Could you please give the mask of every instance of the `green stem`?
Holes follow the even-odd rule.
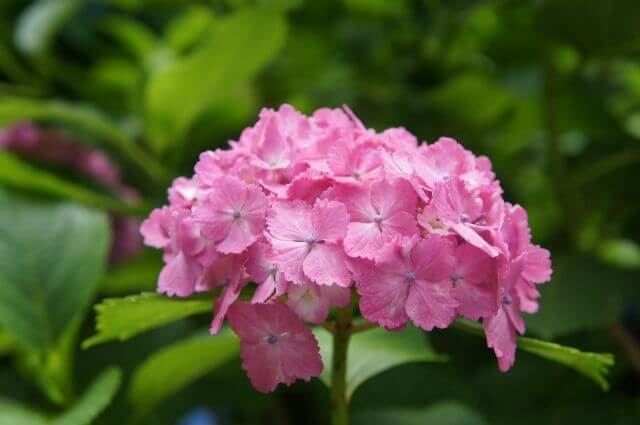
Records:
[[[339,309],[336,312],[333,336],[333,351],[332,368],[331,387],[332,425],[349,425],[348,402],[346,395],[346,382],[347,360],[348,347],[350,336],[352,316],[353,316],[353,307],[352,305]]]

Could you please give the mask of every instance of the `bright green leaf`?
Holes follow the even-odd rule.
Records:
[[[359,411],[354,414],[353,421],[354,425],[388,425],[390,424],[397,425],[484,425],[488,422],[475,411],[468,407],[458,402],[450,402],[447,401],[435,403],[425,408],[376,408]]]
[[[609,390],[609,385],[605,377],[608,373],[610,368],[614,363],[614,355],[606,353],[600,353],[582,352],[574,348],[564,346],[554,343],[526,337],[518,337],[518,347],[523,350],[574,369],[580,373],[599,383],[603,390]]]
[[[18,403],[7,399],[0,398],[0,425],[44,425],[48,423],[47,418],[42,414],[33,410],[27,406]]]
[[[109,196],[98,193],[71,182],[66,181],[52,173],[41,170],[24,162],[14,155],[6,151],[0,151],[0,183],[9,187],[70,200],[85,204],[94,207],[127,214],[136,213],[144,213],[149,210],[144,206],[127,204]]]
[[[614,363],[614,357],[612,354],[604,353],[583,352],[578,349],[527,337],[517,337],[518,349],[532,353],[544,358],[564,365],[575,370],[598,383],[604,390],[608,390],[609,385],[606,379],[609,369]],[[453,323],[455,327],[479,336],[484,337],[484,331],[479,324],[466,320],[460,319]]]
[[[171,21],[167,28],[165,37],[169,45],[177,52],[182,52],[192,47],[206,32],[213,24],[214,16],[210,8],[205,7],[201,5],[193,5],[186,9],[182,14]]]
[[[121,377],[121,373],[119,369],[115,368],[110,368],[103,372],[94,381],[89,388],[71,408],[51,422],[51,425],[84,425],[93,423],[100,413],[109,405],[120,385]]]
[[[113,340],[123,341],[143,332],[192,315],[209,312],[213,309],[211,299],[178,299],[152,293],[144,293],[139,295],[117,298],[106,299],[94,307],[97,313],[96,324],[96,335],[84,341],[83,347],[87,348],[97,344]]]
[[[24,346],[39,350],[52,346],[67,328],[74,317],[86,308],[98,287],[104,267],[110,239],[108,222],[103,214],[68,204],[45,204],[29,202],[0,191],[0,324]]]
[[[64,24],[78,9],[83,2],[82,0],[40,0],[34,2],[25,9],[16,21],[15,40],[16,45],[22,52],[32,56],[37,56],[44,52],[48,47],[56,33]]]
[[[162,166],[146,153],[138,147],[124,131],[109,119],[90,107],[58,101],[46,101],[7,96],[0,99],[0,128],[23,120],[42,121],[47,121],[70,126],[94,137],[138,166],[151,177],[158,181],[164,182],[164,172]]]
[[[7,332],[0,328],[0,357],[7,354],[12,352],[15,348],[15,341],[13,337]]]
[[[143,415],[151,411],[161,402],[201,377],[224,364],[230,359],[236,357],[239,350],[238,338],[231,331],[226,330],[214,336],[208,335],[200,335],[178,342],[155,353],[150,357],[134,372],[128,392],[128,396],[131,403]]]
[[[427,342],[425,333],[414,327],[408,327],[404,330],[399,332],[389,332],[381,328],[377,328],[354,334],[349,343],[349,350],[347,356],[347,397],[350,398],[358,387],[368,379],[386,370],[405,363],[426,361],[435,362],[445,361],[446,357],[436,353]],[[325,367],[320,377],[326,384],[330,386],[332,360],[331,356],[333,343],[332,336],[322,328],[316,328],[314,332],[319,343],[321,354]]]
[[[637,242],[627,239],[610,239],[603,242],[599,250],[599,256],[608,263],[622,268],[633,269],[640,269],[640,247]]]
[[[275,12],[259,9],[240,11],[227,18],[216,20],[211,31],[196,50],[166,66],[151,76],[146,88],[145,97],[148,136],[156,152],[162,152],[173,142],[181,141],[186,132],[201,114],[239,85],[248,81],[274,56],[284,41],[286,27],[283,17]]]

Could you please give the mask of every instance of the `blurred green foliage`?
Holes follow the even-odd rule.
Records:
[[[182,0],[4,0],[0,2],[0,128],[27,121],[58,130],[78,143],[107,152],[121,166],[125,183],[139,192],[143,202],[133,205],[117,199],[109,190],[65,169],[2,151],[0,158],[0,424],[118,424],[134,419],[143,424],[176,424],[196,407],[205,407],[224,424],[327,424],[327,391],[319,381],[281,389],[267,397],[254,392],[240,368],[235,342],[198,342],[210,301],[195,300],[169,306],[149,295],[117,301],[101,300],[105,296],[137,294],[151,288],[161,260],[148,250],[132,261],[105,269],[108,211],[143,216],[151,206],[163,204],[168,184],[174,176],[189,174],[200,151],[222,146],[254,120],[260,107],[290,103],[307,113],[320,106],[348,105],[371,127],[403,126],[427,142],[445,134],[456,138],[475,153],[489,155],[508,199],[528,209],[535,241],[551,249],[555,279],[542,288],[541,312],[527,318],[529,334],[596,352],[613,352],[616,358],[607,393],[573,371],[520,350],[514,370],[502,375],[481,339],[453,330],[432,332],[422,353],[414,357],[415,337],[396,345],[415,361],[448,356],[448,362],[422,362],[364,370],[371,377],[352,396],[353,423],[522,424],[635,424],[640,422],[640,4],[635,0]],[[117,327],[100,329],[99,341],[128,338],[134,321],[140,336],[83,350],[80,342],[93,335],[93,316],[87,308],[91,301],[100,303],[103,315],[111,314]],[[171,378],[173,387],[163,388],[144,376]],[[361,345],[365,354],[378,343],[373,335]],[[137,316],[118,317],[118,301]],[[184,358],[212,353],[198,366]],[[145,388],[156,391],[143,403]]]

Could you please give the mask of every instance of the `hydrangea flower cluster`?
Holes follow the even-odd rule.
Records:
[[[391,128],[380,133],[366,128],[349,109],[319,109],[307,117],[286,104],[276,110],[262,109],[258,123],[244,130],[239,140],[230,142],[231,149],[202,152],[192,178],[178,177],[168,191],[169,205],[154,210],[141,228],[146,244],[164,250],[165,266],[159,275],[158,292],[185,298],[195,292],[222,289],[215,302],[211,333],[219,332],[225,318],[240,338],[243,366],[255,388],[268,393],[281,383],[318,376],[323,368],[316,339],[307,324],[320,324],[327,320],[330,308],[347,306],[357,290],[361,315],[367,320],[392,331],[411,323],[425,330],[448,327],[457,316],[483,323],[488,346],[494,350],[501,371],[507,371],[515,361],[516,334],[526,331],[521,312],[534,313],[538,307],[536,285],[550,280],[551,273],[550,252],[532,243],[525,209],[502,200],[502,191],[487,157],[476,157],[451,138],[442,138],[432,144],[418,144],[417,138],[403,128]],[[254,288],[246,301],[239,297]]]

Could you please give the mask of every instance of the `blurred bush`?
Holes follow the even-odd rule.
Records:
[[[261,424],[327,423],[327,395],[320,383],[298,384],[265,397],[252,392],[236,360],[209,360],[196,370],[173,359],[168,364],[189,377],[151,410],[128,385],[135,370],[134,388],[145,388],[155,360],[188,354],[207,318],[189,318],[150,332],[134,340],[81,350],[79,342],[93,333],[89,304],[108,294],[127,295],[153,288],[160,261],[156,254],[118,243],[135,233],[135,223],[166,196],[166,185],[177,175],[190,174],[199,151],[219,147],[253,121],[259,108],[287,102],[307,112],[321,106],[348,105],[374,128],[402,125],[427,142],[448,134],[476,152],[490,157],[509,198],[528,209],[535,240],[551,249],[555,269],[553,282],[543,288],[541,311],[528,320],[529,333],[595,351],[614,351],[617,361],[607,394],[579,375],[521,352],[512,372],[500,375],[482,341],[453,331],[432,333],[431,346],[450,357],[447,363],[404,365],[383,373],[360,387],[353,397],[354,423],[443,424],[640,423],[640,4],[634,0],[331,0],[321,1],[287,0],[2,0],[0,8],[0,221],[0,424],[39,423],[118,423],[131,419],[150,424]],[[122,252],[128,256],[108,256],[109,240]]]

